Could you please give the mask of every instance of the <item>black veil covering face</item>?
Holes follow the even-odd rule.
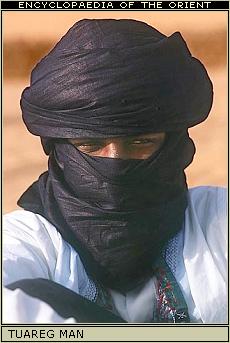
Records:
[[[41,136],[44,149],[49,156],[49,168],[20,198],[19,205],[26,209],[42,215],[55,225],[64,238],[79,252],[87,271],[92,277],[106,286],[122,290],[129,289],[148,276],[152,271],[153,262],[167,241],[181,229],[187,204],[187,188],[184,170],[192,161],[195,150],[192,140],[188,136],[188,128],[201,122],[208,116],[212,103],[212,85],[204,67],[198,60],[192,57],[179,32],[167,37],[145,23],[132,20],[109,20],[82,20],[74,25],[47,56],[41,60],[32,72],[30,87],[26,88],[22,94],[21,105],[24,122],[31,133]],[[166,140],[159,152],[144,160],[127,160],[88,156],[78,150],[68,142],[67,138],[88,137],[112,137],[129,136],[151,132],[166,132]]]

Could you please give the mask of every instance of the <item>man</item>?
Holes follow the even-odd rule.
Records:
[[[199,187],[188,191],[184,170],[192,161],[195,151],[194,145],[188,134],[188,128],[198,124],[206,119],[211,108],[213,95],[212,85],[204,66],[191,55],[181,35],[177,32],[168,37],[144,23],[132,20],[82,20],[74,25],[47,56],[42,59],[32,72],[30,86],[24,90],[21,100],[23,119],[30,133],[40,136],[44,150],[49,156],[48,170],[20,197],[18,204],[24,209],[5,216],[4,280],[8,305],[5,311],[5,320],[16,322],[137,322],[175,323],[186,322],[225,323],[227,319],[226,261],[226,202],[224,189],[213,187]]]

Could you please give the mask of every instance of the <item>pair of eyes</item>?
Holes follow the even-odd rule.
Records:
[[[130,139],[122,141],[122,146],[128,149],[137,149],[154,147],[154,146],[158,147],[162,142],[162,140],[158,138],[138,138],[133,139]],[[109,143],[108,141],[100,140],[91,141],[87,141],[81,142],[82,141],[77,142],[74,140],[70,140],[70,141],[74,146],[80,150],[83,150],[87,152],[91,152],[100,150],[106,147]]]

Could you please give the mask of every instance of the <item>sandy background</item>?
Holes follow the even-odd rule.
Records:
[[[145,21],[154,26],[165,34],[169,35],[176,31],[180,31],[186,40],[192,53],[204,63],[213,82],[215,95],[213,107],[209,117],[205,122],[190,130],[190,133],[196,144],[197,152],[193,163],[186,171],[189,186],[202,185],[227,185],[227,83],[226,46],[227,12],[200,11],[160,12],[155,11],[141,12],[90,12],[76,11],[74,12],[3,12],[3,42],[4,64],[3,103],[3,211],[7,212],[17,208],[16,201],[20,195],[46,168],[47,160],[41,148],[39,138],[33,136],[27,132],[21,119],[21,114],[19,104],[20,95],[24,87],[28,85],[30,72],[36,62],[44,55],[75,21],[84,18],[131,18]]]

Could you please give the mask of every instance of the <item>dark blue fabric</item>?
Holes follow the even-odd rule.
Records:
[[[25,193],[19,201],[19,205],[28,210],[41,214],[57,227],[61,234],[78,252],[89,275],[100,283],[108,287],[124,290],[134,287],[151,273],[152,267],[151,263],[161,251],[164,244],[177,232],[181,229],[187,204],[187,187],[184,170],[192,161],[195,149],[186,129],[204,120],[208,115],[212,102],[212,85],[205,69],[199,61],[192,57],[183,39],[178,32],[168,38],[144,23],[131,20],[83,20],[74,25],[48,55],[41,60],[32,72],[31,85],[23,92],[21,103],[23,118],[30,132],[41,136],[45,151],[50,154],[48,172],[42,175]],[[91,157],[81,153],[63,138],[125,136],[147,132],[167,132],[167,138],[159,154],[151,156],[145,160],[134,161]]]
[[[132,20],[84,20],[75,24],[60,41],[50,53],[39,62],[32,72],[30,86],[23,91],[21,102],[23,117],[29,131],[38,136],[61,138],[122,136],[146,132],[156,132],[182,130],[197,124],[206,119],[212,104],[212,84],[203,65],[196,59],[192,57],[182,36],[177,32],[168,38],[153,28],[144,23]]]
[[[42,175],[36,183],[31,186],[19,200],[19,205],[28,210],[41,214],[51,222],[59,230],[62,235],[78,252],[87,271],[91,277],[106,286],[124,291],[136,286],[152,273],[152,263],[169,239],[181,228],[187,203],[187,188],[185,176],[183,170],[192,160],[194,152],[194,146],[186,132],[178,133],[169,134],[164,146],[157,156],[152,156],[145,160],[128,160],[94,157],[86,156],[69,143],[61,140],[55,144],[49,159],[49,168],[48,173]]]

